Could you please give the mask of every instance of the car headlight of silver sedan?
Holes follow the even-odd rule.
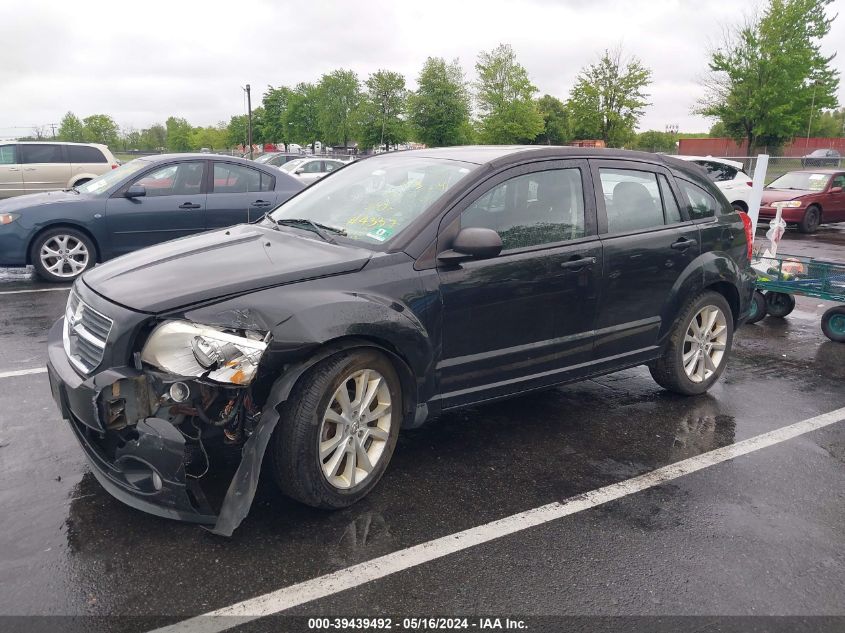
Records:
[[[215,327],[174,320],[162,323],[154,329],[143,348],[141,355],[142,361],[171,374],[182,376],[206,377],[214,381],[242,385],[248,385],[255,376],[261,358],[267,347],[267,336],[259,332],[247,331],[243,337]]]

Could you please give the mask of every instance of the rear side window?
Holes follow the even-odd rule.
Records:
[[[665,219],[667,224],[678,223],[682,220],[679,206],[665,176],[659,174],[659,184],[665,212]]]
[[[665,224],[661,197],[656,173],[623,169],[600,168],[600,181],[607,214],[609,233],[624,233],[661,226]]]
[[[68,158],[70,163],[83,164],[104,163],[108,162],[105,156],[98,148],[89,146],[83,146],[67,145],[66,149],[68,153]]]
[[[585,236],[585,222],[584,199],[580,169],[571,168],[534,172],[514,177],[501,183],[481,196],[464,211],[461,217],[461,227],[480,227],[493,229],[499,233],[503,243],[503,251],[555,243]]]
[[[0,147],[0,165],[18,164],[17,156],[17,152],[16,145],[4,145]]]
[[[273,188],[274,179],[257,170],[238,165],[226,163],[214,163],[213,193],[238,193],[268,191]]]
[[[717,214],[718,204],[714,197],[699,186],[693,184],[683,180],[678,180],[682,193],[686,196],[691,219],[695,220],[704,218],[713,217]]]
[[[52,144],[34,144],[30,145],[26,144],[21,146],[21,163],[26,164],[51,163],[64,163],[68,162],[64,158],[61,146]]]
[[[707,172],[710,179],[714,182],[719,182],[733,180],[736,176],[738,170],[726,164],[713,161],[696,161],[696,163],[703,167]]]

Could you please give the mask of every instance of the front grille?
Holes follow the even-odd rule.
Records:
[[[105,347],[112,325],[112,320],[96,311],[81,300],[75,292],[71,291],[67,304],[63,335],[64,348],[70,361],[81,371],[88,374],[98,367],[102,360]]]

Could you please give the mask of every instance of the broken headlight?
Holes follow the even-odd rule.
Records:
[[[184,321],[170,321],[157,326],[152,332],[141,353],[141,360],[166,372],[180,376],[206,377],[212,380],[240,385],[249,384],[255,376],[260,359],[267,347],[266,336],[258,332],[246,331],[244,336],[230,333],[214,327],[199,325]]]

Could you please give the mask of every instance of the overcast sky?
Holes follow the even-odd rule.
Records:
[[[362,79],[380,67],[404,73],[412,89],[426,56],[459,58],[470,81],[475,77],[474,65],[478,52],[506,42],[511,44],[539,90],[565,99],[580,68],[596,60],[602,49],[622,43],[626,52],[637,55],[653,72],[649,106],[639,128],[663,130],[667,124],[677,124],[682,131],[707,131],[711,122],[690,113],[702,91],[696,81],[706,72],[707,50],[725,26],[735,25],[761,5],[755,1],[704,2],[700,0],[558,0],[482,1],[280,0],[146,0],[142,2],[1,0],[0,11],[0,138],[31,134],[30,126],[57,123],[69,109],[81,117],[96,113],[110,114],[122,128],[142,128],[173,115],[187,118],[194,125],[210,125],[246,111],[241,85],[252,84],[254,106],[267,86],[318,80],[321,74],[340,67],[354,69]],[[840,15],[824,45],[830,54],[845,40],[845,15]],[[830,13],[845,13],[845,0],[836,0]],[[845,75],[845,53],[833,63]],[[845,103],[845,76],[838,98]]]

